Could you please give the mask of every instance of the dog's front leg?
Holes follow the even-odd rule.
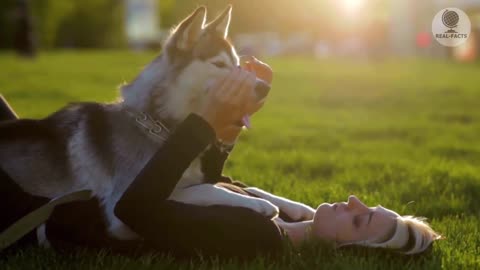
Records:
[[[200,184],[184,188],[174,190],[174,191],[168,199],[180,202],[203,206],[218,205],[222,205],[243,207],[251,209],[267,217],[275,217],[278,215],[279,211],[277,207],[268,201],[260,198],[256,198],[236,193],[226,189],[209,184]]]

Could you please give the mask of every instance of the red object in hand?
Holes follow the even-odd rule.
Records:
[[[252,56],[247,56],[243,61],[242,65],[246,70],[255,72],[256,76],[269,84],[271,84],[273,77],[273,72],[269,65],[259,60]]]
[[[253,56],[246,56],[241,59],[241,64],[242,68],[250,72],[254,72],[257,78],[262,80],[271,86],[271,84],[273,77],[273,72],[269,65],[257,59]],[[260,109],[263,105],[263,103],[259,103],[254,105],[252,109],[250,114],[245,115],[242,119],[242,124],[247,128],[251,128],[250,115],[254,113]]]

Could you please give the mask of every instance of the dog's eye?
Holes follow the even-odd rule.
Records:
[[[219,68],[225,68],[226,66],[227,65],[223,62],[218,61],[216,62],[212,62],[212,64]]]

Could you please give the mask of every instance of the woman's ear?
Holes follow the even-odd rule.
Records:
[[[210,31],[214,31],[216,32],[224,38],[228,37],[228,32],[231,19],[232,6],[228,5],[226,9],[216,18],[213,21],[208,24],[206,28]]]

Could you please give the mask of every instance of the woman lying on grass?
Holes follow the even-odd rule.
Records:
[[[292,222],[292,218],[287,215],[282,220],[282,216],[273,219],[295,246],[299,246],[306,242],[318,240],[331,242],[337,247],[352,245],[386,248],[396,250],[406,254],[416,254],[424,251],[436,240],[441,237],[423,219],[410,216],[401,216],[395,212],[380,206],[368,207],[355,196],[350,195],[347,202],[341,202],[332,204],[324,203],[319,206],[316,211],[302,203],[292,202],[296,210],[303,213],[295,216],[302,216],[306,220],[298,222]],[[282,198],[272,195],[258,189],[245,187],[242,192],[234,189],[234,191],[266,199],[279,207],[282,215],[282,211],[289,213],[293,212],[281,207],[290,208],[282,202]],[[248,68],[255,71],[259,78],[271,83],[273,74],[271,69],[264,63],[252,59]],[[233,137],[239,134],[232,133]]]
[[[435,240],[440,239],[440,235],[433,230],[423,219],[411,216],[401,216],[397,213],[379,205],[375,207],[368,207],[354,195],[349,196],[347,202],[327,203],[320,204],[316,211],[307,205],[297,202],[290,201],[251,187],[244,187],[240,189],[229,184],[220,183],[220,186],[245,195],[259,197],[267,200],[278,206],[280,210],[280,215],[272,220],[288,238],[295,248],[307,243],[318,241],[330,243],[335,248],[346,246],[355,245],[367,247],[390,249],[394,251],[406,254],[416,254],[425,251]],[[297,220],[300,215],[302,220]]]
[[[331,242],[337,247],[352,245],[359,245],[368,247],[383,248],[391,249],[406,254],[416,254],[424,251],[436,240],[441,237],[421,219],[410,216],[401,216],[395,212],[381,206],[373,207],[368,207],[364,204],[355,196],[350,195],[347,202],[330,204],[325,202],[318,207],[312,220],[294,223],[288,223],[278,218],[274,220],[287,234],[294,245],[299,245],[307,241],[324,240]]]
[[[145,187],[158,187],[158,178],[154,171],[164,165],[153,160],[149,163],[117,204],[115,213],[121,220],[141,236],[139,241],[124,242],[112,239],[106,234],[105,225],[98,200],[93,199],[88,202],[79,202],[58,207],[46,224],[43,235],[51,246],[58,247],[66,246],[81,247],[110,248],[114,250],[134,250],[140,247],[170,252],[174,255],[193,255],[199,252],[209,255],[248,257],[260,252],[264,254],[277,252],[283,249],[286,236],[296,247],[308,241],[332,241],[336,246],[355,245],[389,248],[411,254],[423,252],[439,235],[420,219],[400,216],[394,212],[380,206],[369,208],[354,196],[350,196],[347,203],[321,204],[316,211],[306,205],[289,201],[254,188],[245,187],[226,178],[219,179],[219,187],[250,196],[262,198],[277,206],[280,211],[279,216],[272,219],[247,208],[217,205],[207,206],[193,205],[172,201],[159,195],[151,201],[145,199]],[[45,198],[36,198],[22,191],[0,168],[0,182],[5,188],[0,188],[0,197],[7,200],[1,205],[10,205],[3,213],[4,217],[0,223],[0,232],[17,219],[49,200]],[[205,116],[215,117],[228,115],[229,110],[239,107],[232,106],[232,101],[218,100],[203,113],[199,113],[196,121],[203,121],[203,128],[212,128],[219,137],[233,142],[240,132],[238,128],[231,129],[216,125]],[[272,72],[269,66],[251,58],[246,70],[255,71],[257,76],[266,81],[271,82]],[[14,118],[15,114],[6,109],[0,118]],[[219,158],[220,170],[227,156],[222,154]],[[252,91],[244,86],[229,91]],[[39,237],[38,231],[28,237],[32,239]],[[21,208],[24,213],[20,213],[14,208]],[[13,216],[8,216],[7,210],[11,212]]]

